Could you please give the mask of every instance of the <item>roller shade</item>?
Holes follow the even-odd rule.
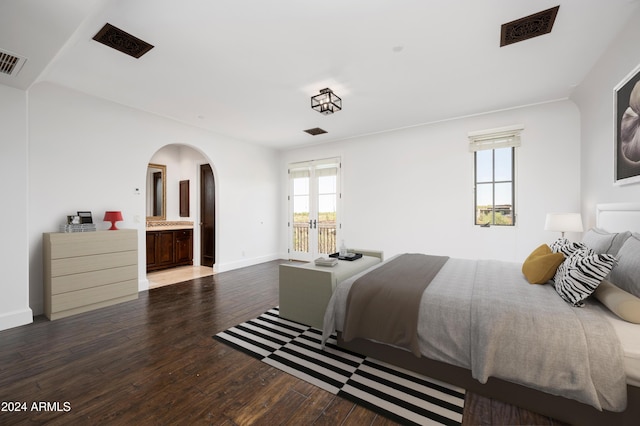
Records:
[[[470,132],[468,133],[469,145],[469,151],[472,152],[509,147],[517,147],[521,146],[521,141],[520,134],[525,127],[521,125],[516,125],[502,128]]]

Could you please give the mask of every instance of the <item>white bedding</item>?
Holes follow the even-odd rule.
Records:
[[[624,365],[626,376],[626,380],[629,385],[640,387],[640,324],[634,324],[621,319],[607,309],[603,308],[604,314],[613,327],[620,341],[624,355]]]
[[[580,356],[588,365],[569,371],[573,360],[564,353],[559,356],[547,356],[552,352],[543,352],[553,345],[544,338],[552,334],[543,329],[531,338],[537,348],[541,348],[528,369],[512,361],[512,356],[528,356],[521,345],[513,344],[522,334],[517,334],[514,327],[508,327],[504,335],[479,332],[474,323],[484,322],[484,311],[497,311],[490,314],[503,323],[514,317],[513,322],[527,322],[519,317],[517,310],[529,310],[525,298],[548,298],[550,306],[541,306],[544,317],[555,315],[556,310],[568,307],[551,286],[529,285],[515,266],[502,269],[503,265],[496,263],[489,267],[474,261],[462,259],[450,259],[426,290],[421,302],[420,321],[418,329],[421,354],[429,358],[470,369],[474,377],[483,383],[492,375],[541,390],[566,396],[597,407],[619,412],[626,404],[626,393],[623,368],[627,368],[627,379],[630,384],[637,384],[640,376],[640,339],[631,338],[632,342],[625,342],[623,349],[610,340],[606,346],[589,344],[595,339],[588,336],[586,344],[594,353]],[[628,340],[627,336],[637,336],[640,326],[617,321],[599,304],[593,303],[584,308],[570,308],[569,321],[581,322],[584,329],[599,328],[599,333],[611,336],[616,334],[624,341]],[[349,288],[366,271],[340,284],[331,298],[325,317],[323,334],[325,338],[335,330],[342,331]],[[500,287],[500,296],[513,301],[504,309],[491,309],[494,296],[483,283],[499,281],[496,277],[505,275],[515,286]],[[588,364],[596,358],[607,359],[613,359],[601,372],[588,372],[594,367]],[[558,361],[564,374],[552,374],[546,364]],[[584,338],[574,340],[582,346]],[[567,315],[559,326],[564,328]],[[558,391],[554,389],[558,384],[563,388]],[[608,318],[611,326],[606,323],[602,318]],[[472,328],[459,325],[470,323]],[[429,327],[435,323],[438,327]]]

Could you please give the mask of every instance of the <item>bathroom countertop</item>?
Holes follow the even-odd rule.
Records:
[[[189,221],[155,221],[153,222],[147,222],[146,231],[158,231],[171,230],[194,229],[193,222]]]

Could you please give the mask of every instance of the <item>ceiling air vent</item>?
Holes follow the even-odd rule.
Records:
[[[518,42],[549,33],[551,32],[552,28],[560,6],[556,6],[547,10],[533,14],[529,16],[503,24],[501,27],[501,36],[500,45],[501,47]]]
[[[137,38],[126,32],[108,23],[107,22],[101,30],[92,39],[135,58],[139,58],[153,48],[154,46],[142,40]]]
[[[16,76],[26,61],[26,59],[17,56],[6,51],[0,50],[0,74],[4,74],[12,76]]]
[[[323,134],[328,132],[320,128],[311,128],[303,131],[313,136]]]

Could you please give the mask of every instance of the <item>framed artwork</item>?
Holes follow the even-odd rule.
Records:
[[[614,88],[615,143],[614,166],[614,184],[621,185],[640,182],[640,65]]]
[[[80,223],[83,224],[92,224],[92,215],[90,211],[78,211],[77,213],[80,219]]]

